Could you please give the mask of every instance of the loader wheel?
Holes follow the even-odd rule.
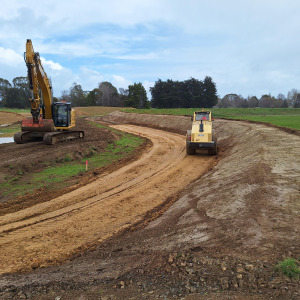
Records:
[[[209,150],[209,155],[216,155],[218,150],[217,147],[217,139],[215,136],[213,139],[214,143],[214,147],[213,148]]]
[[[195,153],[195,149],[191,149],[188,145],[187,143],[186,147],[186,151],[187,155],[194,155]]]

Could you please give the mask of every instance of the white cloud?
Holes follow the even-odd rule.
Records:
[[[51,69],[55,71],[60,71],[64,68],[58,63],[56,63],[51,60],[47,60],[43,57],[40,57],[42,65],[50,68]]]
[[[133,84],[131,83],[133,82],[119,75],[112,75],[112,83],[117,89],[122,88],[127,89],[129,85]]]
[[[2,47],[0,47],[0,58],[1,64],[5,64],[9,66],[17,66],[24,62],[24,58],[13,50],[11,49],[6,49]]]
[[[149,101],[151,98],[151,96],[150,87],[154,87],[155,83],[156,82],[153,82],[145,80],[145,81],[142,82],[142,84],[146,91],[148,99]]]
[[[148,83],[147,91],[157,78],[165,79],[184,80],[192,76],[201,80],[206,75],[212,76],[221,95],[232,92],[240,93],[245,96],[267,90],[275,94],[279,92],[285,93],[292,88],[299,88],[300,76],[300,42],[298,35],[300,24],[299,12],[300,2],[292,0],[280,1],[263,0],[259,1],[219,0],[161,0],[130,0],[92,1],[78,0],[42,0],[33,4],[28,0],[12,0],[2,3],[0,13],[0,77],[10,80],[14,77],[26,74],[26,68],[22,56],[25,49],[26,38],[32,38],[35,50],[41,53],[46,72],[51,74],[56,89],[68,89],[74,81],[81,84],[86,91],[96,87],[100,81],[110,81],[117,87],[126,87],[133,82]]]
[[[58,71],[56,71],[46,70],[47,74],[47,76],[51,79],[53,90],[53,95],[56,97],[60,97],[63,90],[64,91],[69,90],[74,82],[79,82],[80,78],[69,69],[65,68],[62,69]]]
[[[90,68],[82,66],[80,69],[80,73],[78,73],[79,82],[76,82],[81,84],[83,89],[89,91],[94,90],[92,89],[97,88],[99,83],[105,80],[105,77],[99,72]]]

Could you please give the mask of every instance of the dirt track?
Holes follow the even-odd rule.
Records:
[[[154,299],[158,297],[181,297],[190,293],[196,297],[187,299],[216,299],[221,297],[214,293],[221,291],[224,298],[231,299],[269,299],[271,294],[275,299],[298,299],[299,282],[290,280],[273,271],[274,265],[285,257],[300,257],[299,230],[300,202],[300,137],[263,125],[221,120],[217,120],[215,124],[220,148],[219,163],[198,180],[187,186],[186,182],[192,182],[217,161],[202,154],[186,158],[184,151],[184,136],[151,129],[142,129],[153,141],[153,147],[143,154],[140,160],[111,174],[103,174],[88,186],[49,201],[1,217],[1,230],[21,227],[1,235],[1,262],[6,271],[35,268],[44,264],[62,260],[79,248],[84,249],[120,230],[146,218],[147,222],[141,224],[131,231],[116,234],[90,252],[60,266],[37,270],[25,275],[5,275],[0,278],[0,287],[14,286],[17,292],[21,290],[27,295],[36,293],[36,299],[51,299],[50,290],[62,295],[67,299],[94,299],[100,287],[106,291],[105,299]],[[141,116],[116,112],[103,119],[108,122],[138,124],[183,133],[189,127],[190,121],[185,117],[157,116]],[[177,201],[163,213],[164,208],[157,214],[148,211],[166,201],[171,204],[177,197]],[[5,249],[10,249],[10,253],[21,254],[20,258],[12,259]],[[137,127],[121,125],[125,130],[141,130]],[[201,292],[210,292],[210,298],[201,298]],[[36,286],[40,286],[44,292],[36,292]],[[16,295],[9,290],[2,295]],[[172,136],[172,140],[165,140],[166,136]],[[112,285],[104,283],[109,278]],[[20,246],[15,249],[16,240]]]
[[[0,261],[5,263],[0,265],[1,273],[24,270],[28,270],[51,263],[64,260],[79,249],[83,250],[109,237],[123,229],[142,221],[146,213],[160,206],[170,198],[174,196],[185,187],[187,182],[193,181],[203,174],[212,165],[213,159],[204,156],[192,157],[185,157],[185,138],[176,134],[169,136],[158,130],[133,126],[113,126],[125,131],[144,136],[152,141],[153,147],[137,161],[112,173],[99,176],[95,181],[74,191],[45,203],[41,203],[23,210],[0,217],[0,226],[1,242]],[[195,162],[201,166],[200,168],[193,167]]]

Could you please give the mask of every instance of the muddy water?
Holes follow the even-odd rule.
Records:
[[[12,137],[0,137],[0,144],[9,143],[10,143],[14,142],[14,138]]]

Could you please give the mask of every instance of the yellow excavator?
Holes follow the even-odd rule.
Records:
[[[75,112],[71,107],[71,103],[63,102],[53,102],[51,83],[42,65],[39,54],[38,52],[34,52],[32,41],[27,38],[26,47],[26,51],[24,54],[24,59],[26,63],[28,75],[29,87],[32,92],[32,98],[29,99],[31,106],[31,113],[32,117],[22,120],[21,132],[17,132],[14,136],[15,143],[20,144],[31,141],[42,139],[44,143],[50,145],[69,140],[79,139],[84,137],[84,131],[80,131],[68,130],[75,126]],[[41,90],[42,100],[40,97],[40,92]]]

